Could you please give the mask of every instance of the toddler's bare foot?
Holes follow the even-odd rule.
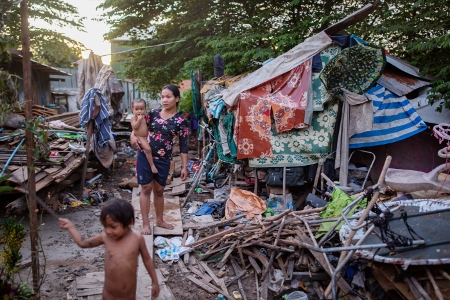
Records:
[[[143,226],[143,228],[141,230],[141,234],[144,235],[151,235],[151,230],[148,224],[147,226]]]
[[[173,225],[169,223],[164,222],[166,221],[158,222],[157,220],[156,225],[156,226],[164,228],[169,230],[173,230],[174,229],[174,225]]]
[[[158,174],[158,171],[155,165],[152,165],[151,167],[152,173],[156,174],[157,172]]]

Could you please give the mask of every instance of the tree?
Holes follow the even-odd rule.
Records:
[[[187,78],[190,69],[200,69],[206,78],[213,78],[213,56],[219,52],[226,62],[226,74],[235,75],[259,68],[262,62],[271,57],[275,57],[287,51],[307,38],[321,31],[365,5],[367,1],[351,0],[293,0],[289,1],[265,0],[238,0],[234,1],[216,0],[151,1],[133,0],[107,0],[101,5],[106,11],[104,17],[111,26],[111,31],[106,38],[112,39],[126,34],[131,37],[129,44],[135,47],[147,46],[182,40],[184,42],[132,52],[122,58],[128,69],[126,76],[139,79],[139,87],[148,92],[156,93],[163,84]],[[434,95],[430,98],[442,97],[447,100],[446,106],[450,108],[450,78],[449,55],[450,40],[449,36],[450,16],[447,1],[427,1],[385,0],[374,13],[357,24],[347,29],[348,33],[355,34],[372,43],[389,48],[390,52],[421,68],[423,73],[432,77]],[[441,58],[437,63],[435,57]]]
[[[82,44],[62,34],[55,31],[34,26],[30,26],[30,42],[33,59],[43,63],[58,67],[70,67],[71,62],[78,60],[81,56],[81,51],[84,47]],[[54,28],[64,28],[70,26],[82,31],[84,31],[82,22],[84,18],[80,17],[75,7],[62,1],[56,0],[48,0],[44,1],[36,0],[28,0],[29,12],[29,19],[40,20],[50,25]],[[4,27],[1,33],[4,40],[8,39],[8,43],[10,47],[19,49],[21,44],[20,17],[19,6],[14,4],[10,9],[3,17],[4,21]]]
[[[426,1],[420,0],[414,1],[399,0],[395,1],[385,1],[379,9],[370,17],[370,21],[355,25],[355,33],[369,32],[372,41],[376,41],[381,46],[387,47],[390,53],[407,61],[420,69],[422,76],[432,77],[432,88],[429,99],[432,103],[440,99],[445,99],[444,104],[437,109],[450,108],[450,9],[448,1]]]

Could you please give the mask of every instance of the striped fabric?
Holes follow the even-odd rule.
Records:
[[[95,94],[98,94],[100,98],[100,102],[101,106],[100,111],[94,119],[95,123],[94,128],[94,134],[98,143],[100,146],[108,142],[111,137],[111,128],[109,118],[109,109],[107,105],[104,97],[100,89],[96,88],[91,88],[85,95],[81,105],[80,117],[79,118],[81,127],[84,127],[92,118],[95,105]]]
[[[372,101],[374,113],[374,121],[372,130],[354,135],[350,138],[349,148],[353,149],[387,144],[402,140],[421,132],[427,128],[426,124],[423,121],[412,106],[407,98],[403,96],[399,97],[392,93],[381,85],[377,85],[366,92],[366,96]]]

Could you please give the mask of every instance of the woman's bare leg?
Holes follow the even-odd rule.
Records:
[[[153,187],[153,182],[143,185],[141,185],[140,200],[140,208],[143,222],[143,226],[141,230],[141,234],[146,235],[152,234],[151,233],[151,228],[150,230],[149,220],[148,216],[150,207],[150,197]]]
[[[164,187],[160,185],[155,181],[154,182],[153,190],[154,196],[154,203],[156,218],[156,226],[164,228],[171,230],[175,228],[174,227],[171,223],[167,223],[163,220],[164,208],[164,198],[163,194],[164,190]]]

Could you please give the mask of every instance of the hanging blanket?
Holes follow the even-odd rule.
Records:
[[[372,101],[374,112],[374,120],[372,130],[354,135],[350,138],[349,148],[353,149],[357,148],[368,147],[387,144],[402,140],[421,132],[428,128],[405,96],[398,97],[380,85],[377,85],[366,92],[366,96]]]
[[[294,130],[286,132],[280,133],[273,132],[270,141],[274,155],[274,158],[265,158],[249,159],[249,166],[258,168],[275,167],[286,167],[305,166],[318,163],[320,159],[326,157],[329,153],[331,145],[338,108],[338,101],[334,102],[328,102],[324,104],[324,111],[320,112],[314,112],[311,127],[299,130]]]
[[[308,127],[304,122],[311,77],[311,61],[309,60],[280,76],[257,87],[241,93],[237,111],[237,121],[235,125],[234,138],[238,148],[238,159],[253,158],[273,157],[270,141],[271,133],[271,111],[272,111],[277,132],[281,132]]]
[[[97,139],[98,145],[102,146],[103,144],[107,143],[111,136],[111,128],[109,118],[108,107],[105,100],[103,95],[100,89],[96,88],[91,88],[85,95],[82,104],[79,119],[81,128],[83,127],[90,121],[88,120],[94,119],[94,135]],[[98,94],[100,102],[100,110],[98,111],[95,110],[95,95]]]

